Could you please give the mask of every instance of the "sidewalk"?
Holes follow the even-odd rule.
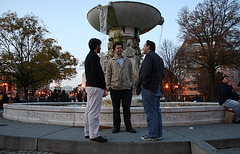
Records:
[[[100,131],[100,134],[108,139],[108,143],[97,143],[84,138],[83,128],[66,126],[50,125],[24,123],[7,120],[2,117],[2,111],[0,111],[0,149],[11,149],[29,151],[35,151],[61,153],[102,153],[106,154],[111,153],[117,154],[126,153],[124,154],[132,153],[145,154],[150,152],[154,154],[157,153],[178,154],[215,153],[240,153],[240,124],[227,124],[223,123],[219,124],[199,125],[191,126],[163,127],[163,140],[151,142],[141,141],[140,137],[147,134],[147,128],[136,128],[137,133],[133,134],[126,132],[123,127],[120,133],[115,134],[111,133],[112,129],[104,129]]]

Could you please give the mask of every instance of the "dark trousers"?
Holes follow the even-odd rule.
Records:
[[[115,128],[120,129],[121,124],[120,111],[120,100],[122,100],[123,113],[125,126],[126,126],[126,129],[128,129],[132,127],[130,119],[131,117],[130,109],[132,97],[132,90],[131,90],[125,89],[127,90],[111,90],[110,93],[112,101],[113,109],[113,124]]]

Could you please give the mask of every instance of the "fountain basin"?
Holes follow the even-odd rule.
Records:
[[[100,18],[99,20],[100,12],[100,8],[106,7],[108,8],[107,23],[107,30],[108,30],[114,27],[134,27],[138,29],[140,34],[146,33],[152,29],[157,25],[162,25],[164,21],[164,19],[161,15],[160,11],[154,7],[150,5],[144,3],[128,1],[117,1],[113,2],[109,2],[109,4],[105,6],[98,5],[90,10],[87,15],[87,18],[91,26],[98,31],[100,31]]]
[[[7,119],[22,122],[36,123],[47,124],[61,125],[74,126],[84,126],[84,117],[85,107],[65,106],[70,103],[58,103],[48,102],[46,103],[28,103],[4,104],[4,110],[3,117]],[[216,104],[209,106],[198,106],[166,107],[161,107],[163,126],[173,126],[192,125],[203,124],[218,123],[222,123],[224,119],[225,112],[225,108]],[[143,107],[131,107],[131,119],[133,127],[147,127],[147,123]],[[102,107],[100,115],[100,125],[112,127],[113,123],[112,107]],[[123,119],[122,113],[123,113],[121,108],[121,118]],[[121,124],[123,128],[124,126],[123,121]],[[73,103],[77,105],[82,103],[80,103]]]

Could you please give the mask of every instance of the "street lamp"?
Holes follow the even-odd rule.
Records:
[[[86,85],[85,84],[81,84],[81,87],[84,88],[85,88]]]
[[[169,88],[168,83],[165,85],[166,90],[167,89]]]
[[[178,91],[176,90],[180,87],[177,85],[175,85],[176,95],[176,101],[178,96]]]

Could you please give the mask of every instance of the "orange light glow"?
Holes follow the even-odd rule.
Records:
[[[169,88],[168,83],[167,85],[166,83],[165,88]]]
[[[81,87],[84,88],[85,88],[85,84],[82,84]]]
[[[1,84],[4,86],[5,86],[9,85],[6,83]]]

